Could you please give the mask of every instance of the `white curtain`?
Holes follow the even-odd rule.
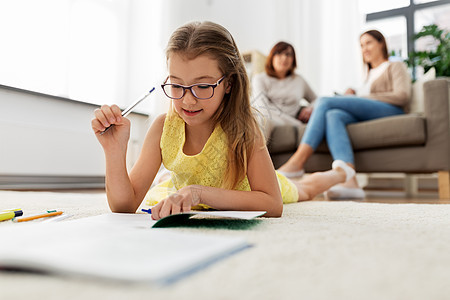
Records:
[[[332,0],[259,0],[169,0],[162,3],[163,18],[162,39],[166,42],[171,32],[180,25],[193,20],[208,20],[220,23],[232,33],[239,47],[241,52],[257,50],[267,55],[273,45],[280,40],[288,41],[294,45],[298,58],[298,72],[303,75],[319,95],[331,95],[334,91],[343,92],[349,86],[358,86],[361,74],[361,56],[359,42],[359,37],[363,23],[363,16],[358,9],[358,0],[336,1]]]
[[[94,103],[117,103],[123,107],[155,85],[158,91],[147,102],[140,105],[140,109],[156,115],[167,110],[168,103],[159,86],[165,77],[166,71],[164,49],[173,30],[186,22],[194,20],[209,20],[222,24],[233,34],[241,52],[256,50],[266,54],[275,43],[281,40],[291,42],[295,47],[298,55],[299,71],[320,95],[326,95],[357,84],[361,63],[361,57],[358,42],[362,21],[357,0],[336,1],[331,0],[133,0],[18,0],[0,2],[0,30],[4,46],[0,50],[0,84],[9,85]]]
[[[296,25],[299,29],[296,42],[298,48],[300,71],[312,84],[316,89],[319,95],[330,95],[334,92],[344,92],[347,87],[357,86],[360,81],[362,66],[362,58],[359,43],[359,37],[363,22],[363,16],[359,13],[357,0],[336,1],[332,0],[308,0],[299,2],[299,21]]]

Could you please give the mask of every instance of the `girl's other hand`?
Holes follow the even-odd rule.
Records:
[[[198,205],[200,203],[201,195],[202,190],[200,186],[191,185],[183,188],[168,197],[160,202],[152,208],[152,217],[154,220],[158,220],[167,216],[174,214],[191,211],[191,207]]]
[[[107,148],[113,145],[118,145],[125,146],[125,148],[129,138],[130,132],[130,121],[126,118],[122,117],[120,108],[116,105],[109,106],[104,104],[101,108],[95,110],[94,113],[95,117],[91,123],[92,128],[97,138],[103,147],[103,148]],[[109,126],[115,125],[103,134],[100,133],[104,132]]]

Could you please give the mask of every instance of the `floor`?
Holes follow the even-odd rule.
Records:
[[[428,204],[450,204],[450,199],[439,199],[439,195],[437,190],[423,190],[419,191],[417,195],[411,196],[406,196],[405,192],[401,190],[395,190],[373,189],[365,189],[366,195],[366,199],[362,200],[362,202],[379,203],[390,203],[394,204],[405,203]]]
[[[147,285],[123,284],[53,276],[42,277],[31,274],[7,274],[0,272],[0,289],[4,299],[60,299],[62,294],[67,299],[145,299],[150,295],[154,298],[168,299],[290,299],[295,295],[303,295],[305,299],[396,299],[400,300],[447,299],[450,292],[447,276],[450,265],[450,205],[417,205],[409,203],[450,203],[450,200],[440,201],[435,190],[421,190],[417,197],[407,197],[398,189],[367,189],[367,199],[361,203],[346,201],[326,201],[320,196],[318,200],[284,206],[283,218],[265,218],[249,227],[212,227],[210,222],[203,226],[180,227],[177,231],[191,233],[217,234],[221,236],[242,237],[252,245],[248,249],[215,264],[167,288],[154,288]],[[67,198],[64,208],[69,212],[80,217],[83,213],[96,214],[107,211],[107,206],[104,202],[104,190],[51,190],[55,192],[78,193],[71,195],[47,195],[26,197],[25,205],[34,205],[40,198],[48,202]],[[385,203],[408,203],[404,205],[386,205]],[[49,209],[54,206],[45,204]]]
[[[396,196],[394,192],[392,197],[386,192],[381,193],[378,191],[366,191],[368,198],[364,200],[365,202],[382,203],[406,203],[429,204],[450,204],[450,199],[439,199],[439,196],[437,192],[433,194],[418,195],[418,196],[406,198],[405,196]],[[401,192],[396,192],[399,193]]]
[[[394,204],[405,203],[428,204],[450,204],[450,199],[439,199],[439,195],[437,190],[420,190],[417,195],[411,197],[407,197],[404,191],[400,190],[376,189],[365,189],[366,195],[366,199],[362,200],[356,200],[356,202],[384,203],[390,203]],[[44,190],[50,192],[73,193],[105,193],[104,189],[60,189],[56,190]],[[321,201],[327,201],[321,194],[314,200]]]

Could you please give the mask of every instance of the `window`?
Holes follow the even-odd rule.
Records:
[[[126,72],[128,21],[128,11],[129,5],[126,0],[109,1],[105,0],[17,0],[13,1],[3,1],[0,5],[0,27],[2,42],[0,49],[0,84],[96,104],[114,102],[119,103],[126,89],[122,83],[127,76]]]
[[[414,34],[420,31],[424,25],[436,24],[441,28],[450,30],[450,0],[440,0],[436,1],[426,0],[381,0],[377,1],[365,0],[359,0],[360,11],[366,15],[366,27],[378,28],[386,37],[390,53],[394,52],[396,56],[406,58],[408,54],[416,49],[425,50],[435,46],[432,40],[422,39],[415,44],[412,38]],[[415,72],[413,69],[413,75],[415,78]]]
[[[410,0],[392,0],[388,1],[384,0],[373,1],[369,0],[360,0],[359,3],[359,7],[361,12],[365,14],[388,10],[403,7],[408,6],[410,2]]]
[[[374,29],[379,30],[385,36],[388,47],[388,53],[393,57],[399,59],[405,59],[408,57],[407,44],[406,19],[403,15],[398,17],[386,18],[386,19],[369,22],[366,25],[365,30]]]
[[[442,28],[450,29],[450,4],[446,4],[448,5],[444,5],[436,7],[432,7],[419,10],[416,11],[414,16],[415,24],[415,32],[419,32],[423,27],[423,26],[428,25],[435,24]]]
[[[415,32],[419,32],[424,26],[434,24],[441,28],[450,28],[450,4],[437,7],[433,7],[417,11],[414,16],[415,20]],[[415,41],[415,49],[419,51],[424,51],[434,49],[438,46],[436,45],[437,41],[430,37],[424,37]]]

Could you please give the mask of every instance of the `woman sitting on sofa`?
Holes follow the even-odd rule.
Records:
[[[354,157],[351,143],[346,128],[348,124],[401,114],[408,108],[411,92],[411,80],[405,64],[401,62],[389,62],[386,42],[384,37],[379,31],[370,30],[360,35],[360,42],[366,73],[362,86],[356,90],[348,89],[344,95],[332,97],[322,97],[317,100],[301,142],[296,152],[278,171],[288,177],[300,177],[303,173],[303,166],[319,145],[321,141],[325,138],[334,160],[342,160],[355,169]],[[328,198],[334,199],[365,198],[364,191],[359,187],[355,177],[345,183],[331,188],[327,193]]]
[[[266,140],[269,140],[272,130],[275,126],[286,125],[291,125],[298,126],[303,122],[307,122],[313,108],[301,106],[301,100],[304,99],[311,103],[316,99],[316,95],[303,77],[298,74],[294,73],[297,63],[294,49],[291,44],[284,42],[278,42],[271,50],[269,55],[266,60],[265,69],[266,72],[255,75],[252,81],[252,96],[255,106],[262,115],[264,119],[260,121]]]

